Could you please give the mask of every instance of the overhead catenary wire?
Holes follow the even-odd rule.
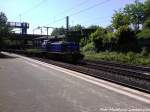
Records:
[[[104,0],[106,1],[99,2],[91,6],[86,8],[74,13],[70,14],[69,17],[71,17],[79,14],[94,8],[104,4],[112,0]],[[52,23],[55,23],[61,21],[65,19],[65,17],[64,17],[60,19],[59,19]]]
[[[100,20],[105,20],[111,17],[109,16],[106,16],[102,17],[97,17],[92,19],[88,19],[84,21],[82,22],[81,20],[82,24],[84,22],[84,23],[88,23],[92,21],[100,21],[98,20],[102,21]]]
[[[90,1],[92,0],[85,0],[81,2],[76,5],[65,10],[55,15],[54,18],[58,15],[61,15],[67,12],[67,13],[73,10],[78,8],[83,5],[84,5]],[[62,18],[55,20],[53,20],[55,21],[50,23],[55,23],[61,21],[65,19],[65,17],[62,17]],[[48,23],[47,25],[49,25]]]
[[[61,21],[66,19],[66,17],[62,17],[62,18],[55,20],[55,21],[45,25],[43,26],[50,26],[48,25],[53,24]]]
[[[70,17],[73,16],[77,15],[86,11],[94,8],[104,4],[112,0],[106,0],[95,4],[91,6],[81,10],[70,15],[69,14]]]
[[[27,10],[22,13],[24,15],[28,13],[29,13],[37,8],[43,4],[43,3],[47,1],[48,0],[42,0],[34,6]]]
[[[110,1],[111,0],[104,0],[106,1],[99,2],[91,6],[84,9],[78,11],[69,15],[69,17],[71,17],[79,14],[94,8],[104,4]],[[42,4],[46,1],[48,0],[43,0],[31,8],[27,10],[22,13],[22,14],[26,15],[25,14],[29,13],[40,6],[42,5],[40,4]],[[51,23],[56,23],[61,21],[65,19],[67,17],[61,17],[63,18],[57,19],[53,22]],[[76,9],[75,5],[73,8],[72,6],[69,10],[68,8],[68,11],[66,10],[64,10],[64,12],[68,12],[70,10],[72,10]],[[88,1],[86,0],[82,2],[77,5],[80,6],[84,4],[84,3]],[[48,24],[46,25],[44,26],[46,26],[50,25]]]
[[[20,17],[20,14],[22,16],[27,14],[31,12],[42,5],[43,3],[47,1],[48,0],[41,0],[40,2],[36,4],[32,7],[21,13],[13,19],[13,21],[18,18]]]
[[[100,21],[95,21],[91,24],[92,25],[92,24],[106,25],[106,22],[105,22],[106,20],[104,19]],[[110,20],[110,18],[108,20]],[[102,22],[100,23],[100,22]],[[105,23],[104,23],[105,22]],[[89,26],[90,26],[90,25]]]
[[[59,13],[59,15],[63,14],[67,12],[67,13],[71,11],[80,7],[81,6],[86,4],[90,1],[92,0],[85,0],[81,2],[72,7],[69,8]],[[58,15],[57,13],[56,17]]]

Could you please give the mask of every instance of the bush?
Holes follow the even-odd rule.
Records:
[[[128,63],[135,63],[136,62],[135,59],[136,61],[136,57],[135,53],[131,52],[128,52],[126,55],[126,59]]]
[[[95,52],[96,51],[95,46],[93,42],[90,42],[92,43],[88,43],[85,47],[84,45],[83,50],[84,54],[86,52]]]
[[[102,50],[104,46],[103,45],[104,39],[106,39],[106,33],[107,33],[105,29],[101,28],[99,28],[95,31],[97,32],[92,33],[89,38],[89,42],[93,42],[95,46],[96,51],[98,51]]]
[[[147,47],[143,47],[141,53],[142,56],[148,56],[149,52]]]
[[[144,29],[140,32],[137,34],[138,39],[150,39],[150,29],[146,28],[147,29]]]
[[[84,47],[86,44],[85,39],[83,37],[80,41],[80,47]]]
[[[135,40],[135,36],[133,31],[129,28],[127,27],[129,26],[123,26],[119,28],[118,29],[116,33],[115,34],[117,38],[118,36],[118,43],[121,44],[127,44],[127,43],[132,41]]]
[[[107,36],[107,41],[104,42],[108,43],[113,43],[117,41],[117,39],[114,33],[112,32],[107,32],[106,38]]]
[[[146,20],[144,23],[144,28],[149,28],[150,30],[150,17],[147,19]]]
[[[127,51],[134,50],[136,47],[136,40],[134,31],[133,31],[129,28],[127,27],[129,26],[123,26],[119,28],[118,29],[115,33],[115,34],[118,39],[117,45],[118,45],[119,50],[123,51]]]
[[[97,53],[85,54],[85,59],[90,60],[96,60],[94,61],[100,60],[115,61],[121,63],[119,62],[123,63],[134,64],[139,65],[137,64],[142,65],[149,65],[150,67],[150,54],[149,54],[146,56],[142,56],[139,54],[132,52],[125,53],[117,52],[101,52]]]

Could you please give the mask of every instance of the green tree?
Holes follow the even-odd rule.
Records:
[[[137,35],[138,39],[147,40],[149,40],[150,38],[150,0],[146,0],[144,4],[144,13],[145,15],[143,28]]]
[[[87,28],[89,29],[98,29],[100,27],[97,25],[92,25]]]
[[[150,30],[150,17],[148,18],[144,21],[144,28],[149,28]]]
[[[134,27],[135,31],[139,30],[140,23],[141,24],[143,24],[144,14],[144,4],[139,2],[137,1],[139,0],[136,0],[135,3],[126,5],[124,9],[124,14],[128,16],[130,20],[131,25]]]
[[[107,36],[105,37],[107,37],[105,42],[108,43],[116,43],[117,41],[117,39],[114,32],[107,32]]]
[[[4,42],[4,37],[7,37],[9,30],[9,28],[7,26],[7,19],[6,15],[2,12],[0,12],[0,50],[3,46]]]
[[[149,18],[150,16],[150,0],[146,0],[144,4],[144,9],[145,19]]]
[[[83,37],[83,34],[82,29],[84,29],[84,26],[82,26],[79,24],[76,25],[71,27],[70,27],[68,32],[67,35],[67,41],[73,41],[79,43]]]
[[[87,44],[82,48],[84,49],[82,49],[84,53],[95,53],[96,49],[95,50],[95,46],[93,42],[91,42]]]
[[[93,42],[95,46],[97,53],[98,51],[103,49],[103,43],[106,37],[106,33],[107,33],[105,29],[101,27],[99,28],[98,28],[95,32],[90,35],[89,39],[89,43]]]
[[[52,36],[65,35],[65,28],[63,27],[59,28],[55,28],[52,32],[51,34]]]
[[[144,21],[144,26],[142,30],[137,34],[138,39],[144,39],[145,40],[150,39],[150,17],[148,18]]]
[[[74,31],[81,31],[84,27],[79,24],[76,25],[71,27],[70,26],[69,30]]]
[[[111,25],[110,25],[106,27],[107,32],[113,32],[114,30],[113,26]]]
[[[144,39],[145,40],[150,39],[150,29],[146,28],[145,27],[142,31],[137,34],[138,39]]]
[[[0,12],[0,35],[1,37],[4,36],[4,35],[7,31],[8,29],[6,23],[7,25],[7,19],[6,15],[2,12]]]
[[[136,46],[136,40],[134,31],[133,31],[127,26],[122,26],[119,28],[118,29],[115,33],[115,35],[117,38],[117,43],[119,50],[125,51],[134,50],[134,48],[136,48],[135,44]]]
[[[130,23],[129,16],[120,11],[119,12],[115,11],[115,13],[112,18],[112,26],[116,29],[117,29],[122,26],[126,26],[124,25],[128,26]]]

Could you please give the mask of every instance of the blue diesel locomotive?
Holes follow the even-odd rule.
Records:
[[[77,62],[83,59],[83,55],[80,53],[79,44],[74,42],[59,41],[57,42],[49,42],[48,40],[44,40],[41,46],[42,50],[46,52],[47,52],[47,57],[49,57],[51,59],[63,61],[72,62]]]

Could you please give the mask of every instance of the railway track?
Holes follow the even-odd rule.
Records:
[[[76,71],[82,73],[98,78],[113,82],[121,85],[135,89],[141,91],[148,93],[150,93],[150,75],[146,74],[143,73],[143,70],[135,70],[130,68],[130,69],[125,68],[121,67],[117,67],[115,66],[97,63],[89,62],[83,62],[79,64],[74,65],[74,64],[65,63],[51,60],[47,59],[39,58],[35,57],[33,58],[47,63],[48,63],[62,67]]]
[[[135,66],[130,65],[128,66],[124,64],[118,64],[116,63],[112,64],[114,63],[102,62],[103,63],[99,62],[95,62],[83,61],[82,64],[83,66],[91,68],[105,71],[116,74],[124,75],[128,76],[142,79],[150,81],[150,68],[146,67],[148,68]]]
[[[147,92],[145,93],[150,93],[150,74],[149,70],[150,70],[147,66],[147,68],[144,67],[144,68],[137,66],[138,67],[134,66],[126,65],[106,62],[104,61],[102,62],[84,61],[76,65],[62,62],[54,61],[49,59],[36,57],[30,57],[32,58],[41,61],[58,66],[73,70],[78,72],[82,73],[98,78],[113,82],[121,85],[136,89],[140,91]]]
[[[109,74],[108,76],[108,74],[102,77],[103,79],[107,80],[123,85],[136,89],[142,91],[149,93],[150,93],[150,68],[148,67],[137,66],[131,65],[121,64],[117,63],[107,62],[103,61],[102,63],[100,62],[94,62],[88,61],[84,61],[82,65],[82,66],[106,72],[113,74],[113,76]],[[97,76],[99,77],[98,74]]]
[[[90,63],[99,64],[113,66],[126,69],[130,70],[139,71],[145,73],[143,72],[148,73],[146,72],[150,73],[150,67],[146,66],[134,65],[121,63],[108,61],[102,61],[104,60],[98,61],[93,61],[89,60],[91,61],[87,60],[82,61],[85,63]]]

